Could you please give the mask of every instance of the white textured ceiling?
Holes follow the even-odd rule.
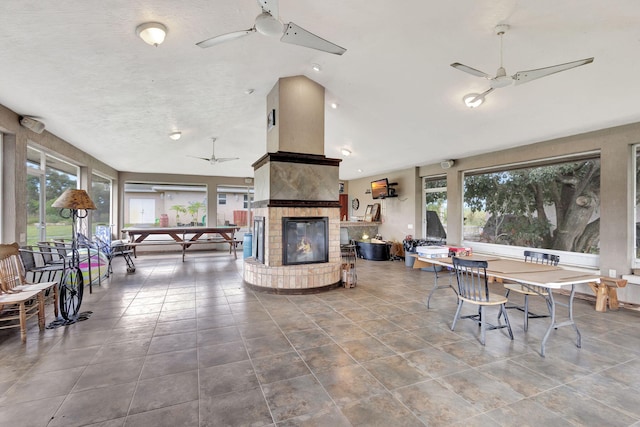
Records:
[[[257,34],[204,50],[194,44],[218,34],[250,28],[260,11],[255,0],[53,0],[3,1],[0,16],[0,103],[20,114],[36,116],[47,125],[47,130],[121,171],[234,176],[253,176],[251,164],[266,152],[266,96],[279,77],[304,74],[326,87],[326,101],[340,104],[337,110],[326,107],[325,155],[341,158],[340,148],[347,147],[354,153],[341,163],[340,179],[353,179],[573,134],[638,121],[638,71],[640,67],[640,3],[636,0],[547,0],[525,1],[503,0],[402,0],[280,0],[280,17],[348,49],[341,57],[285,43]],[[486,91],[489,82],[449,67],[451,62],[460,62],[493,75],[499,64],[499,40],[493,29],[498,22],[512,25],[504,40],[504,63],[508,74],[594,56],[594,63],[518,86],[495,90],[480,109],[468,110],[460,100],[465,93]],[[149,21],[163,22],[169,30],[165,43],[154,49],[135,36],[136,25]],[[216,155],[241,160],[214,165],[187,156],[210,157],[212,136],[217,136]],[[183,138],[176,142],[167,137],[172,130],[182,130]],[[321,73],[310,70],[313,63],[321,64]]]

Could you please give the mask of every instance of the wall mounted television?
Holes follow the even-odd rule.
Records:
[[[371,182],[371,195],[373,199],[379,199],[383,198],[388,197],[389,193],[389,184],[387,178],[382,178],[384,179],[379,179]]]

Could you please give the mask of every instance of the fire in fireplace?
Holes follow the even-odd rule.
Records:
[[[282,217],[283,231],[283,265],[287,265],[317,263],[328,263],[328,217]]]

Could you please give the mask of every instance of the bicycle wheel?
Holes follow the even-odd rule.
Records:
[[[60,284],[60,310],[64,319],[68,320],[72,320],[78,315],[82,300],[84,287],[82,271],[77,266],[68,268],[65,273],[63,279]]]

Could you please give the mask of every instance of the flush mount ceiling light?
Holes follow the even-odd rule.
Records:
[[[167,28],[163,24],[155,22],[149,22],[139,25],[136,29],[136,34],[144,41],[148,44],[156,47],[164,41],[167,33]]]
[[[351,152],[350,150],[346,148],[342,148],[341,151],[342,155],[347,156],[348,156],[352,153]]]
[[[312,65],[312,69],[317,72],[320,72],[322,68],[321,67],[319,64],[315,63],[313,64]]]
[[[480,105],[484,103],[485,99],[483,94],[471,93],[469,93],[463,97],[463,100],[466,106],[470,108],[476,108],[480,106]]]
[[[181,137],[181,132],[179,131],[174,131],[176,132],[171,132],[168,137],[175,141],[179,140]]]

